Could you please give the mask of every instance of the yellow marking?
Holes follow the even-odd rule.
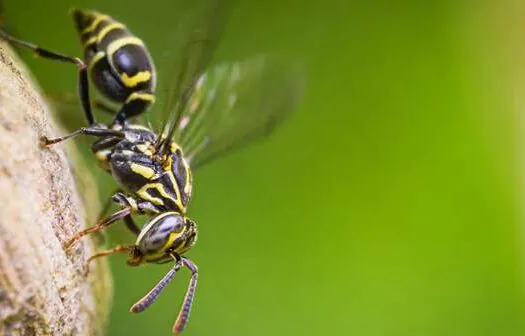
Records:
[[[180,146],[176,143],[175,142],[171,142],[170,149],[171,153],[176,153],[177,150],[180,150]]]
[[[188,163],[186,161],[182,152],[182,150],[178,144],[174,142],[171,142],[170,149],[171,153],[175,154],[177,150],[180,150],[181,158],[183,166],[185,170],[186,183],[184,187],[184,192],[190,196],[192,191],[191,174]],[[180,199],[180,192],[176,183],[175,185],[175,178],[172,174],[172,169],[173,161],[171,157],[168,157],[165,161],[165,169],[170,173],[169,175],[170,179],[175,186],[177,186],[176,190],[178,198]]]
[[[111,129],[116,130],[121,130],[123,129],[123,125],[119,124],[115,124],[111,126]]]
[[[186,194],[191,197],[192,191],[192,183],[186,183],[185,188],[184,186],[184,190],[185,194]]]
[[[107,161],[107,155],[112,151],[109,149],[105,149],[107,150],[100,150],[95,153],[96,158],[100,161]]]
[[[141,71],[134,75],[130,77],[129,77],[127,73],[124,72],[120,77],[120,78],[126,87],[134,87],[139,84],[150,80],[152,76],[150,71]]]
[[[177,198],[175,201],[176,204],[179,209],[184,213],[185,213],[186,209],[183,205],[181,201],[181,196],[179,188],[176,182],[176,180],[171,170],[167,172],[166,172],[172,184]]]
[[[111,31],[117,29],[125,29],[125,25],[117,22],[118,23],[112,23],[102,29],[98,34],[98,42],[100,43],[107,34]]]
[[[124,37],[116,40],[112,42],[108,45],[107,50],[108,55],[112,55],[119,49],[124,46],[129,45],[135,45],[144,46],[144,43],[139,38],[132,36],[128,37]]]
[[[176,240],[178,238],[182,236],[186,230],[185,226],[183,230],[181,233],[176,233],[174,232],[170,233],[166,242],[157,252],[147,254],[144,256],[146,260],[150,261],[155,260],[162,259],[165,255],[166,250],[171,247]],[[173,250],[178,254],[180,246],[177,246],[177,249]],[[184,241],[180,242],[183,243]]]
[[[135,151],[129,150],[122,150],[122,154],[127,155],[125,156],[131,157],[135,155],[136,153]]]
[[[181,254],[185,251],[187,250],[185,243],[187,241],[183,240],[180,243],[174,250],[175,253]],[[176,237],[170,243],[170,245],[168,245],[164,248],[166,249],[170,247],[171,247],[176,239],[183,236],[186,232],[186,228],[184,225],[182,232],[178,233],[170,233]],[[170,239],[171,241],[171,236]]]
[[[137,191],[136,193],[140,198],[150,202],[156,205],[163,206],[164,204],[164,202],[159,198],[154,197],[150,195],[147,191],[147,185]]]
[[[129,124],[131,125],[127,125],[127,128],[131,129],[140,130],[150,131],[151,133],[151,129],[150,129],[147,127],[142,125],[136,124]]]
[[[155,101],[155,97],[154,95],[150,93],[146,93],[134,92],[127,98],[125,103],[129,103],[130,101],[137,100],[143,100],[149,102],[153,102]]]
[[[106,149],[104,150],[100,150],[95,153],[95,155],[101,168],[108,171],[110,170],[109,164],[108,160],[107,155],[111,153],[111,151],[110,149]]]
[[[183,205],[179,188],[175,178],[171,170],[170,168],[170,170],[166,172],[173,186],[174,192],[175,190],[176,199],[169,198],[176,204],[176,205],[181,212],[185,213],[186,209]],[[161,185],[164,192],[165,192],[163,187],[165,186]],[[166,196],[170,196],[168,195],[166,194]]]
[[[174,199],[165,191],[164,186],[163,184],[159,183],[155,183],[154,186],[157,190],[163,197],[172,200],[176,205],[178,202],[178,200]],[[177,196],[179,196],[178,194]]]
[[[126,201],[128,202],[131,207],[133,212],[138,212],[138,207],[137,203],[135,199],[131,197],[126,197]]]
[[[131,163],[130,167],[133,172],[142,176],[147,179],[151,179],[155,176],[155,172],[152,168],[148,167],[135,163]]]
[[[179,209],[183,209],[180,199],[180,195],[176,184],[174,186],[178,199],[175,199],[165,191],[163,184],[159,183],[148,183],[139,189],[136,193],[143,199],[152,203],[156,205],[163,206],[165,205],[163,200],[159,198],[150,195],[147,190],[150,189],[154,189],[158,191],[161,196],[172,201]]]
[[[144,154],[148,156],[153,156],[153,152],[151,150],[151,145],[148,143],[144,143],[146,144],[140,144],[136,145],[137,149]]]
[[[97,42],[97,37],[95,36],[93,36],[88,39],[88,40],[84,42],[83,46],[85,47],[89,46],[89,45]]]
[[[105,15],[97,14],[99,15],[96,15],[92,23],[87,27],[83,30],[81,34],[85,34],[93,32],[100,23],[105,20],[109,20],[111,19],[109,16]],[[83,13],[84,15],[86,14],[84,13]]]
[[[186,183],[184,187],[184,192],[189,196],[191,196],[192,190],[192,178],[190,169],[188,164],[184,158],[185,157],[181,157],[181,158],[183,161],[186,174]]]
[[[165,159],[164,163],[164,167],[165,173],[168,177],[173,186],[177,199],[175,202],[178,208],[184,213],[186,212],[186,208],[184,205],[183,207],[180,191],[174,175],[172,169],[173,164],[173,160],[171,156],[169,156]]]

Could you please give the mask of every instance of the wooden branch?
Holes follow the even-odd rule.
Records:
[[[109,270],[104,260],[91,266],[91,272],[88,278],[83,276],[84,261],[95,249],[90,239],[85,239],[70,251],[64,251],[61,244],[82,227],[93,224],[99,205],[95,183],[89,173],[78,160],[73,146],[69,145],[67,155],[62,144],[46,149],[39,148],[39,139],[41,135],[55,136],[65,132],[55,126],[48,107],[22,64],[6,44],[0,41],[0,322],[0,335],[101,335],[109,312],[112,290]]]

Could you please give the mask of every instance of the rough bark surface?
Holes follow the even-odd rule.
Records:
[[[111,282],[107,265],[103,260],[91,267],[91,273],[87,278],[83,276],[84,261],[94,250],[90,239],[85,239],[69,251],[62,249],[62,243],[76,231],[93,222],[93,217],[87,218],[85,214],[96,214],[98,205],[94,183],[85,168],[72,158],[76,156],[73,147],[68,147],[68,153],[63,153],[66,145],[60,144],[46,150],[39,147],[39,139],[41,135],[55,136],[64,132],[55,126],[48,107],[27,72],[7,45],[0,41],[0,302],[0,335],[101,335],[105,323],[111,296]],[[80,195],[79,188],[84,199]]]

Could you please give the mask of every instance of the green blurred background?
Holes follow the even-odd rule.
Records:
[[[525,335],[525,312],[522,185],[520,151],[525,91],[524,78],[525,7],[514,1],[327,1],[268,0],[264,1],[238,1],[219,51],[220,58],[237,59],[263,51],[283,54],[304,64],[309,81],[302,103],[291,119],[271,138],[209,165],[195,175],[195,196],[189,212],[200,224],[199,244],[188,254],[200,267],[200,283],[187,335]],[[161,58],[177,18],[172,1],[33,1],[5,0],[9,23],[18,36],[71,55],[82,55],[67,9],[73,6],[93,8],[115,16],[146,41],[154,57]],[[169,335],[189,276],[187,272],[179,275],[154,306],[139,316],[128,313],[128,307],[162,277],[169,265],[127,268],[124,255],[111,258],[115,284],[115,299],[107,335]],[[26,52],[24,57],[44,88],[53,91],[74,91],[76,74],[73,68],[31,58]],[[112,192],[111,179],[95,168],[102,198]],[[90,142],[78,142],[86,154]],[[118,237],[116,228],[109,236]]]

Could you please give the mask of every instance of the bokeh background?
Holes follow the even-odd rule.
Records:
[[[218,53],[222,59],[238,59],[264,51],[282,54],[303,64],[309,79],[304,97],[295,114],[274,136],[203,168],[195,174],[195,196],[189,213],[200,224],[199,244],[188,254],[200,267],[200,283],[187,335],[525,335],[525,308],[522,151],[524,123],[525,6],[516,1],[419,1],[290,0],[238,1]],[[146,41],[154,57],[160,59],[169,48],[168,41],[179,15],[171,0],[155,1],[35,1],[5,0],[9,25],[18,36],[72,55],[82,55],[68,11],[73,5],[101,10],[126,23],[131,30]],[[169,335],[190,274],[182,272],[150,309],[139,315],[128,314],[128,307],[162,277],[170,266],[147,265],[140,268],[127,268],[124,255],[111,258],[116,292],[107,335]],[[22,54],[45,90],[74,92],[76,79],[75,68],[35,59],[27,53]],[[103,199],[113,190],[112,180],[94,167]],[[133,240],[117,227],[110,232],[111,240]],[[81,139],[77,144],[88,154],[89,142]],[[82,115],[64,117],[81,122]]]

